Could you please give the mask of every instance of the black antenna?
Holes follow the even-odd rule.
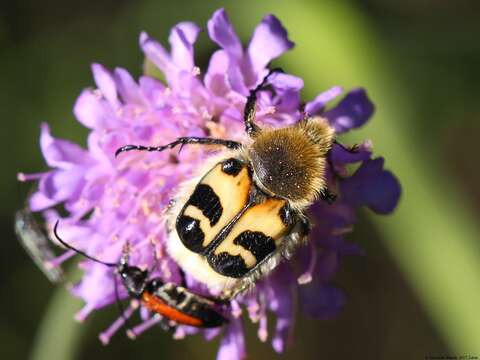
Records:
[[[54,234],[57,239],[62,245],[91,260],[109,267],[117,267],[120,266],[116,263],[111,263],[102,261],[93,257],[89,255],[84,252],[77,249],[60,238],[57,231],[59,222],[59,220],[57,220],[54,227]],[[126,326],[128,331],[135,336],[136,335],[126,315],[125,314],[125,310],[120,299],[118,288],[117,279],[115,275],[113,277],[114,284],[114,288],[116,303],[121,316],[124,321],[124,325]]]
[[[187,144],[210,145],[219,145],[224,146],[230,149],[238,149],[241,145],[234,141],[214,138],[192,137],[181,137],[168,144],[159,146],[128,145],[123,146],[116,150],[115,157],[117,157],[121,153],[130,151],[134,150],[141,151],[155,152],[159,152],[163,151],[167,149],[172,149],[179,145],[182,147]]]
[[[63,245],[69,249],[70,249],[83,256],[91,260],[102,264],[109,267],[115,267],[118,265],[115,263],[111,263],[102,261],[95,258],[89,255],[84,252],[77,249],[71,245],[62,240],[58,234],[57,229],[59,224],[59,220],[57,220],[54,227],[54,234],[57,240]]]

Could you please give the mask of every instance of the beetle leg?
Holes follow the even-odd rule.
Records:
[[[357,153],[359,149],[359,148],[358,144],[355,144],[349,147],[344,145],[336,140],[334,140],[333,143],[339,146],[344,150],[351,153]]]
[[[336,200],[337,196],[337,195],[331,192],[328,188],[325,188],[320,191],[320,195],[321,199],[325,201],[329,204],[331,204]]]
[[[257,93],[261,90],[265,88],[268,79],[271,75],[275,73],[282,72],[283,74],[283,70],[279,68],[274,68],[269,71],[262,81],[255,89],[251,90],[249,96],[247,97],[247,101],[244,110],[244,116],[245,130],[250,137],[253,137],[260,129],[254,122],[256,111]]]

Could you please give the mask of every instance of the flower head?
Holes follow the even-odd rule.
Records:
[[[54,138],[47,124],[42,125],[40,142],[43,155],[50,170],[41,174],[23,175],[23,179],[38,180],[38,189],[30,199],[30,209],[44,213],[49,229],[60,218],[62,239],[87,253],[108,262],[117,262],[127,241],[132,249],[130,263],[148,268],[158,259],[155,275],[167,281],[180,283],[180,270],[165,250],[166,233],[163,219],[165,210],[176,190],[210,154],[199,147],[185,147],[181,152],[167,151],[160,153],[132,152],[115,159],[115,150],[126,144],[165,144],[183,136],[208,136],[242,141],[244,134],[242,114],[248,94],[266,75],[269,62],[294,46],[277,17],[267,14],[256,28],[247,47],[243,47],[225,12],[222,8],[215,12],[208,23],[208,36],[221,48],[212,54],[205,74],[194,64],[194,45],[201,28],[190,22],[179,23],[170,31],[170,52],[144,32],[140,37],[140,46],[149,62],[165,75],[165,83],[146,74],[137,81],[122,67],[111,71],[98,64],[91,66],[97,89],[86,89],[80,95],[73,109],[77,120],[90,130],[86,149],[65,140]],[[330,284],[343,256],[363,253],[358,246],[345,241],[344,236],[354,227],[356,209],[365,205],[380,215],[393,211],[400,195],[400,187],[394,176],[383,168],[383,158],[372,158],[371,144],[366,140],[354,153],[336,143],[329,156],[328,183],[337,190],[339,197],[332,206],[320,201],[309,210],[314,226],[308,245],[301,248],[293,259],[282,264],[250,292],[235,299],[228,306],[230,322],[224,329],[204,330],[179,325],[173,337],[180,338],[203,330],[208,340],[223,332],[218,358],[241,359],[246,354],[241,314],[246,313],[252,322],[258,323],[258,336],[262,342],[270,339],[275,350],[282,353],[289,340],[295,312],[293,299],[298,296],[303,311],[312,317],[325,318],[333,316],[341,309],[345,301],[344,293]],[[302,116],[300,94],[304,81],[292,75],[279,73],[271,76],[269,82],[274,91],[260,91],[255,122],[272,127],[285,127],[298,121]],[[374,108],[363,89],[351,90],[333,107],[328,107],[328,102],[342,95],[343,89],[334,86],[303,106],[306,113],[325,117],[338,134],[351,130],[364,124],[372,115]],[[115,303],[114,272],[110,267],[85,259],[81,264],[84,274],[82,279],[71,291],[86,302],[76,317],[83,321],[93,310]],[[136,309],[130,306],[99,338],[106,343]],[[141,307],[141,323],[133,329],[138,335],[159,321]],[[186,281],[189,288],[203,293],[209,290],[187,275]],[[273,335],[267,332],[267,313],[273,313],[276,323]],[[76,253],[69,249],[51,264],[57,266]],[[348,164],[360,164],[353,174],[347,171]],[[56,209],[60,205],[65,209],[63,218]],[[120,298],[128,298],[125,289],[120,289]]]

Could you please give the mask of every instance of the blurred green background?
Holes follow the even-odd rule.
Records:
[[[22,198],[29,189],[16,184],[15,176],[18,171],[36,172],[45,168],[38,149],[39,123],[48,120],[55,135],[84,144],[86,132],[73,118],[72,107],[82,88],[93,85],[89,64],[95,61],[110,67],[123,66],[137,76],[141,73],[142,56],[137,44],[139,31],[145,30],[165,44],[169,30],[177,21],[192,20],[203,26],[216,7],[225,6],[238,32],[245,41],[263,15],[272,12],[281,19],[297,47],[278,62],[286,71],[304,77],[306,100],[331,85],[365,86],[378,108],[373,121],[362,130],[353,133],[344,141],[355,142],[367,137],[372,139],[377,154],[385,155],[387,166],[400,178],[404,192],[398,211],[391,217],[377,217],[366,211],[361,213],[358,226],[349,239],[361,244],[367,253],[366,257],[346,259],[335,281],[349,296],[344,310],[336,320],[320,321],[300,317],[296,323],[295,342],[282,357],[286,359],[422,359],[426,356],[467,355],[480,357],[480,250],[478,221],[480,210],[478,131],[480,127],[480,25],[478,1],[419,0],[316,1],[205,1],[101,0],[90,2],[20,0],[0,3],[0,67],[2,76],[0,89],[3,159],[1,186],[1,227],[3,236],[0,265],[0,334],[2,359],[116,359],[151,358],[202,359],[214,357],[219,341],[205,343],[199,336],[176,342],[159,330],[150,331],[134,342],[117,335],[107,348],[101,345],[96,336],[118,315],[115,308],[99,311],[83,325],[75,323],[71,316],[82,305],[61,288],[54,288],[35,267],[15,240],[12,226],[14,211],[22,206]],[[256,328],[248,327],[247,347],[250,359],[278,357],[268,344],[262,344],[256,337]],[[203,34],[197,46],[197,63],[204,67],[209,55],[215,48]]]

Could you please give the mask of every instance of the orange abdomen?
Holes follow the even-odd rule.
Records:
[[[147,292],[144,292],[141,299],[142,303],[145,307],[151,311],[159,314],[163,316],[168,319],[172,320],[178,323],[193,326],[200,327],[203,325],[202,320],[186,314],[168,305],[159,298],[158,297]]]

